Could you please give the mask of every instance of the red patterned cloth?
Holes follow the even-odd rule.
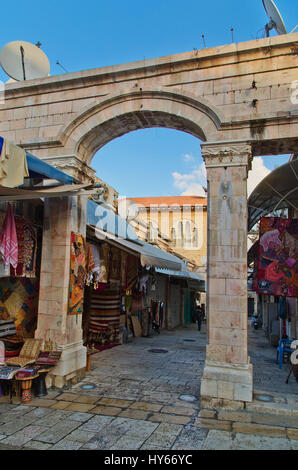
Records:
[[[18,264],[18,245],[16,228],[15,221],[12,209],[10,204],[8,203],[7,211],[4,223],[2,229],[0,233],[0,251],[3,257],[4,263],[5,266],[9,266],[10,263],[15,269]]]
[[[297,241],[298,235],[298,219],[287,219],[275,217],[262,217],[260,223],[259,250],[257,268],[257,282],[256,291],[260,294],[264,294],[285,297],[298,297],[298,245]]]
[[[25,220],[21,218],[17,217],[15,217],[16,231],[17,235],[18,249],[18,264],[16,268],[11,267],[11,271],[10,272],[11,277],[18,277],[23,276],[23,266],[24,244],[24,230]]]

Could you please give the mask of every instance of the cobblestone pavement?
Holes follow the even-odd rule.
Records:
[[[298,450],[298,440],[227,432],[202,428],[198,418],[200,407],[200,384],[205,358],[206,339],[205,324],[201,332],[196,331],[195,324],[150,338],[137,338],[131,343],[98,353],[91,358],[91,369],[83,381],[63,391],[51,390],[45,398],[35,398],[27,405],[22,405],[16,397],[12,405],[7,403],[7,397],[0,398],[0,449],[45,450],[183,450],[254,450],[259,449]],[[285,381],[290,367],[286,363],[280,370],[275,362],[276,350],[269,346],[262,330],[256,331],[249,327],[249,352],[254,368],[254,390],[260,393],[272,394],[278,407],[279,403],[298,410],[298,385],[293,376],[287,385]],[[266,407],[266,403],[259,401],[260,408]]]

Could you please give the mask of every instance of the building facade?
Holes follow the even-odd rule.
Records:
[[[198,272],[204,276],[206,275],[207,255],[207,198],[195,196],[172,196],[168,197],[162,197],[130,198],[129,201],[137,206],[133,211],[136,215],[132,220],[135,229],[138,234],[144,233],[144,224],[147,231],[147,240],[151,243],[155,243],[160,246],[166,239],[171,250],[182,257],[186,262],[191,270]]]

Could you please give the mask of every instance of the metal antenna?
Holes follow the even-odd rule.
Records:
[[[22,62],[23,76],[24,80],[26,80],[25,66],[24,59],[24,50],[23,46],[20,46],[20,49],[22,58]]]
[[[67,74],[68,72],[62,64],[57,60],[56,64],[60,66]]]
[[[204,42],[204,47],[206,48],[205,38],[204,34],[202,34],[203,44]]]
[[[234,29],[235,28],[231,27],[232,41],[233,44],[234,42],[234,33],[233,35],[234,31]]]

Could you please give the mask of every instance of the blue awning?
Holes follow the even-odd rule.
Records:
[[[204,284],[205,286],[205,282],[204,278],[197,273],[188,270],[176,271],[165,269],[167,270],[156,269],[156,272],[167,275],[171,277],[177,277],[190,280],[197,281]]]
[[[38,158],[27,152],[26,153],[27,162],[30,178],[51,179],[56,180],[64,184],[70,185],[78,182],[74,178],[43,161],[42,159]]]

